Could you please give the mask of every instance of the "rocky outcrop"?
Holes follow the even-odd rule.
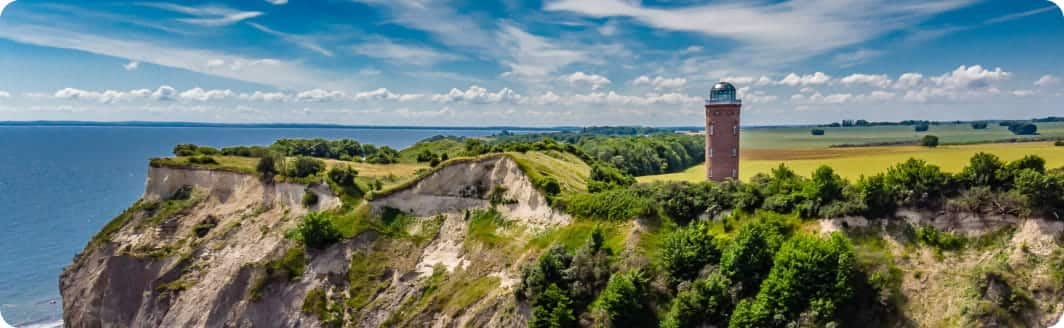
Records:
[[[505,217],[522,222],[527,225],[540,228],[567,224],[572,220],[570,216],[551,207],[546,200],[536,189],[528,176],[522,171],[514,160],[506,156],[496,156],[478,160],[458,162],[439,169],[406,188],[371,201],[374,208],[391,207],[422,217],[433,216],[445,213],[456,213],[473,208],[486,208],[490,206],[489,197],[493,190],[505,190],[498,196],[501,201],[497,207]]]
[[[283,235],[307,210],[300,203],[305,192],[317,193],[320,201],[314,209],[332,208],[340,204],[339,199],[324,186],[312,187],[297,184],[264,182],[256,177],[232,172],[173,168],[150,168],[144,196],[137,204],[117,218],[86,247],[63,272],[60,278],[60,288],[64,303],[64,323],[71,327],[107,327],[270,326],[296,326],[313,325],[314,320],[301,315],[299,308],[305,292],[318,283],[318,271],[303,275],[303,279],[276,290],[267,290],[261,302],[250,302],[247,297],[255,276],[261,275],[261,263],[277,256],[293,245]],[[172,199],[176,194],[189,192],[181,200]]]

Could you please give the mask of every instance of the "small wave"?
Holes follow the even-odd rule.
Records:
[[[63,327],[63,320],[58,320],[56,321],[47,321],[28,323],[23,325],[17,328],[53,328]],[[12,325],[6,322],[3,317],[1,312],[0,315],[0,328],[16,328]]]

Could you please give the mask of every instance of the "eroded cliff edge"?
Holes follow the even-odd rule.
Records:
[[[493,207],[511,224],[536,231],[570,222],[570,217],[552,208],[511,158],[501,156],[451,163],[398,190],[361,204],[357,212],[379,213],[399,209],[407,216],[399,231],[382,232],[372,229],[357,232],[355,237],[322,250],[304,249],[291,235],[300,218],[311,211],[329,211],[341,206],[341,200],[325,185],[307,185],[264,181],[257,176],[214,170],[154,167],[149,170],[145,194],[137,203],[106,226],[61,274],[60,287],[64,302],[64,321],[71,327],[245,326],[268,327],[324,326],[344,322],[370,327],[397,321],[421,325],[454,326],[497,324],[523,325],[528,318],[518,309],[508,288],[519,278],[518,262],[528,260],[517,250],[493,249],[467,242],[469,211]],[[451,295],[427,297],[427,284],[451,284],[436,289],[477,293],[457,300]],[[318,194],[319,204],[309,209],[300,204],[306,191]],[[329,304],[344,304],[343,308],[308,308],[305,303],[320,299]],[[488,193],[494,192],[506,202],[493,204]],[[297,261],[300,272],[285,266]],[[393,314],[412,311],[402,318]]]

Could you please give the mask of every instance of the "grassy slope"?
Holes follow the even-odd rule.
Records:
[[[783,149],[806,148],[824,148],[834,144],[858,144],[882,142],[915,141],[928,134],[938,136],[942,143],[967,143],[1002,140],[1014,138],[1064,138],[1064,123],[1037,123],[1039,135],[1033,136],[1015,136],[1005,128],[991,123],[986,130],[973,130],[968,123],[956,124],[931,125],[928,132],[915,133],[912,126],[890,126],[835,128],[823,128],[827,133],[823,136],[811,136],[809,127],[763,128],[743,129],[741,144],[746,149]]]
[[[740,179],[747,180],[758,172],[768,172],[782,162],[800,174],[808,176],[817,167],[824,165],[832,166],[843,177],[854,180],[863,175],[869,175],[884,172],[890,167],[911,157],[925,160],[950,172],[957,172],[967,165],[971,156],[978,152],[986,152],[994,154],[1007,161],[1018,159],[1026,155],[1037,155],[1045,158],[1047,167],[1064,167],[1064,147],[1058,147],[1049,142],[1035,143],[981,144],[976,145],[942,146],[933,149],[915,146],[890,146],[834,149],[761,151],[757,150],[743,151],[740,172]],[[639,182],[666,181],[704,181],[704,165],[699,165],[678,173],[639,177]]]
[[[417,163],[416,158],[418,154],[425,150],[427,150],[437,154],[447,153],[451,157],[455,157],[465,150],[465,145],[463,142],[450,138],[445,139],[428,141],[420,141],[415,144],[400,151],[400,161],[403,163]]]

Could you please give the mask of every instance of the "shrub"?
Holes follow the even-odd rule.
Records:
[[[916,229],[916,239],[920,242],[939,250],[957,250],[963,248],[967,242],[967,239],[963,236],[958,234],[946,232],[942,232],[930,226],[925,226]]]
[[[191,164],[209,165],[214,164],[219,164],[213,157],[205,155],[197,155],[188,158],[188,162]]]
[[[1059,140],[1054,143],[1055,146],[1064,146],[1064,140]]]
[[[632,327],[651,326],[654,316],[645,302],[649,297],[649,280],[640,269],[636,269],[625,273],[613,275],[610,279],[608,284],[601,294],[599,300],[599,309],[603,311],[606,321],[613,327],[627,326]]]
[[[866,215],[873,217],[886,217],[894,214],[897,206],[896,200],[892,191],[888,185],[884,174],[879,174],[868,177],[861,177],[855,187],[858,194],[859,201],[863,203],[866,209]]]
[[[668,234],[663,241],[660,258],[662,267],[672,282],[677,283],[684,281],[689,281],[697,277],[701,271],[706,265],[717,262],[720,256],[719,250],[715,247],[714,238],[705,224],[699,224],[690,227],[679,229]]]
[[[267,178],[272,177],[278,173],[278,170],[276,164],[278,160],[275,156],[271,155],[267,155],[260,158],[256,166],[256,171],[261,174],[262,177]]]
[[[919,124],[914,126],[914,131],[917,132],[925,132],[929,130],[929,125],[927,124]]]
[[[812,128],[811,133],[813,136],[820,136],[825,135],[825,130],[821,129],[813,129]]]
[[[1037,129],[1038,129],[1037,125],[1030,123],[1016,123],[1008,125],[1008,129],[1016,135],[1033,135],[1037,134]]]
[[[813,201],[815,206],[818,208],[831,202],[843,199],[843,190],[848,183],[838,175],[834,173],[833,169],[825,165],[821,165],[814,172],[810,181],[806,183],[803,191],[806,199]]]
[[[590,172],[588,187],[590,192],[597,192],[612,189],[626,187],[635,183],[635,178],[624,173],[612,166],[601,164],[594,164]]]
[[[925,147],[932,148],[936,148],[939,144],[939,139],[937,136],[931,135],[925,135],[921,140],[921,145]]]
[[[318,204],[319,200],[319,196],[314,192],[306,189],[302,198],[301,203],[305,208],[310,208]]]
[[[1017,174],[1014,182],[1015,190],[1026,198],[1028,206],[1033,208],[1049,210],[1050,214],[1055,215],[1059,220],[1064,210],[1064,175],[1060,174],[1044,174],[1032,169],[1026,169],[1021,171]]]
[[[850,300],[853,295],[852,285],[856,271],[855,256],[852,246],[843,234],[835,233],[828,239],[821,239],[811,236],[797,236],[783,244],[775,257],[773,266],[753,301],[744,301],[739,304],[730,319],[729,327],[783,327],[789,322],[797,321],[803,312],[809,314],[814,326],[824,326],[832,322],[836,316],[836,309]]]
[[[329,179],[341,187],[349,187],[356,186],[356,179],[359,173],[354,167],[344,165],[346,166],[337,166],[330,169],[328,175]]]
[[[724,251],[720,263],[721,272],[724,276],[739,285],[740,290],[743,295],[752,295],[772,268],[773,258],[783,241],[787,228],[777,221],[763,221],[747,225],[740,229],[732,242]]]
[[[283,256],[279,259],[272,260],[266,263],[265,268],[269,277],[274,277],[282,274],[287,276],[287,280],[294,280],[305,272],[306,258],[304,252],[304,248],[300,246],[296,246],[288,249]]]
[[[322,249],[340,240],[341,236],[340,232],[333,224],[331,219],[327,214],[320,212],[311,212],[306,215],[298,226],[297,230],[305,244],[309,247],[317,249]]]
[[[696,280],[689,290],[679,292],[672,302],[660,326],[666,328],[701,327],[708,326],[723,327],[727,326],[728,319],[732,311],[735,299],[730,290],[731,281],[719,274],[715,273],[704,279]]]
[[[528,328],[553,328],[576,327],[576,318],[573,313],[572,302],[563,290],[553,283],[545,291],[538,300],[532,310],[531,317],[528,324]]]
[[[515,296],[520,300],[528,300],[535,305],[540,297],[552,284],[555,288],[559,288],[558,284],[561,284],[560,289],[569,289],[566,283],[564,271],[571,265],[572,258],[561,245],[554,245],[543,254],[536,263],[526,266],[522,269],[522,279],[520,284],[515,291]]]
[[[973,129],[986,129],[988,126],[987,122],[972,122],[971,125]]]
[[[578,217],[611,221],[623,221],[633,219],[650,213],[650,203],[647,199],[636,194],[632,189],[616,189],[592,194],[574,194],[567,199],[565,207],[568,212]]]
[[[301,156],[295,159],[294,162],[287,175],[292,177],[301,178],[310,177],[316,175],[324,170],[325,166],[324,162],[318,159]]]
[[[197,154],[196,150],[199,146],[192,144],[180,144],[175,146],[173,150],[173,154],[177,156],[191,156]]]
[[[924,160],[911,159],[888,169],[884,181],[887,186],[894,193],[897,200],[904,204],[918,206],[927,206],[943,197],[950,182],[950,176],[942,171],[938,166],[927,164]]]
[[[960,178],[970,186],[987,186],[993,188],[1002,188],[1002,183],[1001,179],[1002,175],[1001,171],[1005,165],[996,155],[981,152],[976,154],[971,158],[968,166],[964,168],[960,174]]]
[[[706,212],[710,205],[707,198],[708,194],[712,192],[712,186],[708,184],[692,184],[684,182],[680,183],[669,183],[660,185],[654,196],[663,213],[680,225],[686,225],[690,222]]]
[[[580,309],[587,305],[606,285],[612,273],[609,262],[610,250],[603,245],[605,238],[604,233],[601,227],[596,226],[583,246],[577,249],[572,258],[569,268],[564,271],[564,275],[570,286],[569,294],[574,302],[574,308]]]

